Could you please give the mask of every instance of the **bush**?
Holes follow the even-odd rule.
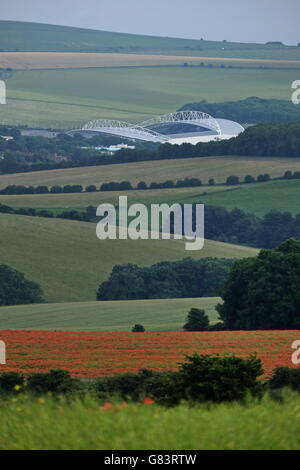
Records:
[[[239,184],[239,180],[238,176],[229,176],[228,178],[227,176],[226,183],[228,185],[235,185]]]
[[[144,190],[148,189],[147,185],[144,181],[140,181],[137,186],[137,189],[140,190]]]
[[[211,401],[216,402],[239,400],[245,399],[248,394],[255,396],[261,396],[263,389],[263,385],[256,380],[263,372],[260,359],[258,359],[254,356],[244,359],[233,356],[229,357],[224,357],[194,354],[186,357],[187,361],[180,365],[178,374],[176,387],[174,389],[178,398],[178,402],[183,399],[193,402]]]
[[[71,377],[68,371],[63,370],[59,369],[53,369],[48,373],[37,373],[29,375],[27,385],[28,390],[36,394],[44,394],[50,392],[54,394],[68,394],[77,391],[81,389],[80,381]]]
[[[245,175],[244,182],[246,184],[247,184],[255,182],[255,178],[253,176],[249,175],[247,175],[246,177]]]
[[[279,367],[274,370],[272,377],[269,382],[269,387],[272,389],[280,389],[284,387],[289,387],[297,391],[300,391],[300,369],[293,369],[286,367]]]
[[[132,332],[145,332],[145,329],[143,325],[139,324],[135,324],[133,328],[132,327]]]
[[[95,185],[88,185],[85,189],[86,192],[96,192],[97,189]]]
[[[15,372],[7,372],[0,375],[0,392],[4,391],[5,392],[14,392],[16,386],[21,387],[24,385],[24,376],[19,373]]]

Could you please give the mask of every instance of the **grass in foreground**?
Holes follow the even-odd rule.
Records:
[[[283,403],[274,402],[266,395],[261,402],[250,401],[247,405],[236,403],[207,406],[201,405],[192,408],[184,404],[172,409],[166,409],[154,404],[119,404],[102,407],[90,397],[82,401],[74,401],[68,404],[64,401],[57,401],[50,397],[42,398],[18,397],[2,403],[0,426],[0,450],[88,450],[92,449],[103,450],[252,450],[300,450],[300,416],[299,395],[295,393],[287,393]]]

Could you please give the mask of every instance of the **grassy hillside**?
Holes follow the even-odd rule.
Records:
[[[299,159],[294,158],[260,157],[214,157],[162,160],[98,166],[32,172],[0,175],[0,189],[12,184],[19,184],[29,186],[44,185],[51,186],[57,184],[61,185],[72,184],[80,184],[84,186],[91,184],[99,185],[104,182],[128,180],[134,185],[142,180],[148,183],[165,181],[170,179],[175,180],[187,177],[198,177],[206,185],[211,177],[218,183],[224,183],[228,176],[233,175],[243,177],[249,174],[255,177],[266,172],[272,177],[281,177],[286,170],[300,171],[300,149],[299,152]],[[203,190],[198,188],[197,192],[209,191],[207,187]]]
[[[75,301],[94,300],[99,283],[106,279],[115,264],[133,263],[141,265],[150,265],[161,260],[176,260],[191,256],[198,258],[210,256],[234,258],[253,256],[257,253],[255,249],[211,241],[206,242],[203,250],[191,252],[185,251],[183,240],[113,240],[101,241],[96,237],[95,224],[59,219],[50,219],[0,214],[0,263],[7,264],[25,273],[28,278],[37,282],[43,287],[47,301]]]
[[[260,44],[252,44],[199,40],[138,35],[119,33],[45,24],[24,22],[6,21],[0,21],[0,48],[4,51],[76,52],[158,53],[163,53],[183,55],[200,55],[204,56],[229,57],[289,59],[299,59],[299,48],[292,46],[271,46]]]
[[[193,299],[166,299],[123,301],[104,301],[42,304],[7,307],[0,307],[0,321],[1,329],[65,330],[70,331],[74,330],[87,331],[130,331],[134,324],[138,323],[143,324],[147,331],[176,331],[181,330],[188,312],[191,307],[204,308],[213,323],[219,318],[215,308],[216,304],[220,302],[220,298],[195,298]]]
[[[290,100],[291,94],[290,84],[295,80],[295,70],[277,70],[259,69],[255,70],[215,68],[182,67],[132,68],[111,68],[68,70],[39,70],[14,72],[11,78],[6,80],[7,90],[7,105],[0,108],[0,120],[4,123],[26,124],[33,127],[76,128],[95,118],[108,118],[138,122],[155,115],[173,111],[190,102],[198,102],[202,100],[213,102],[235,101],[252,96]]]
[[[218,206],[222,206],[228,209],[233,209],[237,207],[246,211],[246,212],[253,213],[259,216],[263,216],[268,210],[275,209],[283,212],[286,211],[295,214],[300,214],[299,198],[300,192],[300,180],[271,181],[266,183],[260,183],[240,186],[236,190],[210,194],[195,198],[206,204],[210,204]],[[187,197],[186,202],[189,202]],[[196,199],[192,197],[193,201]]]
[[[290,212],[294,214],[300,214],[299,200],[300,180],[278,180],[264,183],[257,183],[235,186],[220,186],[197,188],[164,189],[143,191],[126,191],[129,205],[136,202],[142,203],[148,206],[152,203],[188,203],[195,202],[224,207],[229,210],[236,208],[261,216],[272,209]],[[16,208],[52,209],[56,214],[64,209],[84,210],[89,205],[97,206],[102,203],[108,202],[117,205],[120,193],[116,192],[99,192],[93,193],[71,194],[11,195],[0,195],[0,203]]]

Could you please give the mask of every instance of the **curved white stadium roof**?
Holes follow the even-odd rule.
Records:
[[[245,130],[244,128],[236,122],[224,119],[216,119],[206,113],[199,111],[179,111],[177,112],[155,117],[139,124],[133,124],[122,121],[111,120],[107,119],[99,119],[88,122],[82,128],[71,132],[80,132],[85,131],[110,134],[131,139],[165,143],[166,142],[177,144],[187,142],[195,144],[199,142],[205,142],[213,140],[227,139],[235,137]],[[189,129],[186,133],[181,127],[181,134],[163,134],[153,129],[154,125],[157,129],[166,124],[170,126],[173,124],[189,125]]]

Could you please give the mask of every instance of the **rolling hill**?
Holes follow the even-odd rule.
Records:
[[[91,184],[99,185],[104,182],[129,180],[135,186],[140,180],[148,183],[182,179],[186,177],[196,177],[201,179],[202,183],[207,184],[210,178],[214,178],[217,183],[224,183],[227,177],[231,175],[239,176],[241,180],[248,174],[256,177],[260,174],[267,173],[272,177],[281,177],[286,170],[300,171],[300,150],[298,158],[260,157],[234,157],[226,156],[160,160],[118,164],[93,166],[64,169],[40,171],[0,175],[0,190],[11,184],[30,186],[45,185],[50,186],[54,185],[79,184],[85,186]],[[198,192],[208,191],[207,187],[203,189],[196,188]]]
[[[233,68],[185,67],[181,66],[100,68],[43,70],[30,70],[14,71],[11,77],[6,80],[7,92],[7,104],[0,109],[0,119],[2,123],[26,125],[41,128],[73,129],[80,127],[90,120],[100,118],[124,120],[135,123],[148,119],[152,116],[172,112],[188,103],[204,100],[215,102],[234,101],[253,96],[269,99],[280,99],[288,101],[291,97],[291,84],[295,79],[295,69],[286,69],[270,70],[266,68],[253,69]]]
[[[62,330],[70,331],[74,330],[87,331],[130,331],[134,324],[138,323],[143,324],[147,331],[176,331],[181,330],[188,312],[192,307],[205,309],[212,323],[217,321],[218,315],[214,308],[221,299],[212,297],[213,298],[173,299],[166,299],[123,301],[104,301],[42,304],[6,307],[0,307],[0,321],[1,329]]]
[[[39,283],[43,288],[46,300],[54,302],[94,300],[99,283],[107,278],[115,264],[132,263],[142,265],[150,265],[161,260],[175,260],[192,256],[196,258],[209,257],[241,258],[256,255],[256,249],[228,244],[207,240],[203,250],[191,252],[184,251],[184,240],[111,240],[101,241],[96,237],[95,224],[59,219],[51,219],[14,215],[0,214],[0,263],[7,264],[25,273],[26,277]]]
[[[197,40],[129,34],[94,30],[73,27],[36,23],[12,21],[0,21],[0,50],[5,51],[74,52],[156,53],[161,54],[215,56],[254,58],[293,59],[299,59],[299,49],[295,46],[288,46],[280,45],[276,46],[259,44],[212,41],[201,39]]]

